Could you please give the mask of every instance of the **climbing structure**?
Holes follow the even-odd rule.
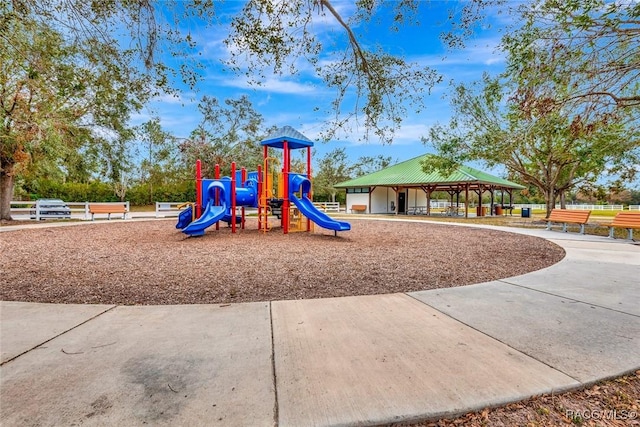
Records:
[[[288,126],[277,130],[261,143],[263,147],[263,163],[256,172],[246,172],[244,168],[236,174],[235,161],[231,166],[231,177],[220,177],[219,166],[215,165],[215,179],[202,179],[200,161],[196,165],[196,193],[195,214],[191,211],[181,213],[176,228],[180,228],[184,233],[195,236],[203,235],[205,229],[214,224],[219,228],[219,221],[229,222],[235,234],[236,224],[240,223],[243,229],[245,222],[245,207],[254,207],[258,209],[258,227],[263,233],[270,230],[269,213],[280,217],[283,233],[287,234],[291,231],[311,231],[313,223],[336,232],[350,230],[350,223],[335,220],[319,210],[313,205],[311,187],[311,149],[314,143],[299,132]],[[291,150],[306,149],[307,174],[291,173]],[[282,149],[282,170],[278,175],[278,190],[274,192],[274,167],[279,159],[269,156],[269,148]],[[241,215],[237,216],[237,207],[241,207]],[[195,208],[191,205],[187,210]]]

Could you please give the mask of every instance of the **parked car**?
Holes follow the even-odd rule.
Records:
[[[69,207],[63,200],[57,199],[40,199],[36,201],[39,208],[39,214],[41,219],[48,218],[63,218],[67,219],[71,218],[71,211]],[[31,206],[30,215],[31,220],[36,218],[36,206],[35,204]]]

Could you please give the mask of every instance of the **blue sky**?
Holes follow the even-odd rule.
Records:
[[[390,155],[394,161],[402,161],[427,152],[428,148],[422,144],[420,138],[427,135],[429,127],[437,122],[447,123],[451,115],[447,97],[450,81],[466,82],[480,79],[484,71],[495,75],[504,68],[504,55],[496,49],[501,37],[500,29],[504,27],[505,16],[490,12],[487,21],[476,32],[474,38],[468,41],[465,50],[448,51],[438,37],[445,26],[448,11],[460,8],[460,4],[453,1],[434,1],[422,8],[418,17],[420,27],[403,27],[399,33],[390,33],[386,24],[363,26],[355,28],[357,34],[362,35],[361,42],[366,45],[380,44],[391,52],[402,53],[407,61],[431,66],[443,75],[443,82],[432,89],[426,100],[427,108],[421,114],[408,116],[390,146],[374,140],[367,142],[359,141],[362,133],[357,130],[349,135],[341,135],[339,139],[325,143],[317,142],[313,155],[317,159],[336,147],[344,147],[352,162],[361,156]],[[216,13],[219,23],[208,28],[196,22],[189,22],[188,27],[198,44],[197,55],[206,66],[196,90],[181,86],[179,97],[164,96],[153,101],[148,108],[133,118],[135,125],[158,115],[164,129],[179,137],[186,137],[198,124],[201,118],[197,108],[198,101],[203,95],[214,96],[221,100],[247,95],[251,100],[254,107],[265,119],[266,126],[292,126],[313,140],[317,138],[324,121],[327,107],[314,111],[313,107],[319,103],[329,103],[334,95],[312,75],[310,66],[302,61],[297,62],[300,72],[297,76],[267,76],[267,84],[257,88],[249,86],[244,77],[225,71],[220,61],[230,55],[223,41],[227,34],[228,16],[240,8],[245,2],[229,1],[221,6],[217,5]],[[343,30],[332,17],[317,18],[312,27],[322,42],[341,44],[345,39]],[[353,2],[333,1],[334,5],[345,19],[353,13]],[[383,14],[379,18],[383,22],[390,17]],[[332,61],[331,56],[321,60]]]

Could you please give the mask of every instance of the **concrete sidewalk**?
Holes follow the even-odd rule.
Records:
[[[557,392],[640,369],[640,247],[625,241],[569,233],[498,228],[507,231],[543,236],[566,249],[567,258],[552,267],[521,276],[470,286],[402,294],[225,305],[151,306],[91,306],[0,302],[0,424],[9,426],[32,425],[114,425],[327,426],[374,425],[455,415],[548,392]]]

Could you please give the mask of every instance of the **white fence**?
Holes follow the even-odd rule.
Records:
[[[17,220],[32,219],[36,220],[47,219],[76,219],[91,220],[91,215],[89,210],[89,205],[97,202],[64,202],[64,204],[48,207],[51,204],[39,201],[10,201],[10,209],[12,217]],[[125,202],[100,202],[101,205],[109,205],[109,204],[122,206],[122,204],[126,204],[126,210],[130,213],[130,207],[129,200]],[[126,217],[130,218],[127,212]],[[96,214],[96,216],[101,216],[101,214]]]
[[[177,207],[186,204],[183,202],[155,202],[155,218],[166,217],[177,217],[181,210]]]
[[[640,210],[640,205],[629,205],[629,210]]]
[[[341,210],[339,202],[313,202],[313,204],[317,209],[322,211],[325,212],[340,212]]]
[[[184,202],[156,202],[155,207],[155,218],[166,217],[177,217],[181,210],[177,207],[184,204]],[[314,206],[319,210],[326,212],[340,212],[341,210],[339,202],[313,202]],[[246,208],[248,213],[251,213],[255,210],[251,208]],[[238,207],[238,213],[240,208]]]
[[[624,210],[624,205],[605,205],[571,204],[567,204],[566,207],[567,210],[599,210],[620,211]],[[514,208],[522,208],[522,207],[540,210],[545,210],[547,205],[541,204],[514,204]],[[560,204],[556,204],[555,207],[556,209],[560,209]],[[631,209],[633,205],[628,208]]]

